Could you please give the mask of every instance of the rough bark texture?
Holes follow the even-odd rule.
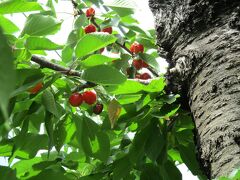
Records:
[[[193,114],[197,132],[197,144],[199,161],[204,171],[208,178],[215,178],[220,176],[227,175],[235,168],[240,168],[240,0],[149,0],[149,5],[155,17],[155,22],[160,55],[164,56],[169,63],[169,69],[167,75],[169,90],[173,92],[180,92],[187,101]]]

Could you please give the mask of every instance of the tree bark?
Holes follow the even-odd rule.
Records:
[[[234,169],[240,167],[240,0],[149,0],[149,5],[155,17],[155,23],[160,55],[165,57],[169,64],[169,68],[166,77],[168,81],[168,90],[174,92],[180,92],[182,96],[187,102],[193,115],[197,133],[197,145],[199,161],[202,168],[209,179],[229,175]]]

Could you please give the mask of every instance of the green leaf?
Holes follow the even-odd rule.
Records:
[[[13,97],[22,93],[28,90],[29,88],[34,87],[37,83],[42,82],[44,75],[41,71],[40,69],[18,69],[16,70],[17,76],[17,88],[12,92],[11,97]]]
[[[120,58],[121,57],[116,58],[112,57],[108,57],[104,55],[96,54],[89,56],[88,58],[82,61],[81,60],[81,65],[82,65],[86,68],[94,66],[101,65],[106,63],[111,62],[115,60]]]
[[[199,168],[199,165],[196,158],[195,149],[195,145],[192,143],[190,143],[186,146],[188,147],[181,145],[178,146],[181,157],[183,161],[191,171],[193,174],[194,175],[198,175],[202,174]]]
[[[143,84],[140,83],[133,80],[127,79],[127,81],[126,81],[122,84],[118,86],[108,87],[106,87],[106,90],[116,95],[123,94],[127,94],[136,93],[142,90],[143,88]]]
[[[41,170],[35,170],[33,169],[33,165],[42,161],[42,158],[40,157],[35,157],[35,158],[28,160],[22,160],[15,163],[12,167],[12,169],[16,170],[17,172],[17,177],[20,178],[20,177],[25,175],[28,174],[32,176],[36,175],[41,172],[39,171]]]
[[[57,169],[47,169],[46,167],[46,169],[41,172],[41,173],[36,176],[29,178],[29,180],[44,180],[42,179],[47,180],[57,179],[60,180],[72,180],[66,176],[64,170],[59,168],[60,169],[55,168]]]
[[[182,180],[182,175],[179,170],[173,162],[169,161],[165,162],[163,166],[160,167],[160,173],[164,178],[164,180]]]
[[[134,95],[121,95],[118,97],[118,101],[121,105],[134,103],[140,99],[142,95],[140,94],[136,94]]]
[[[19,31],[19,29],[13,22],[6,18],[2,15],[0,15],[0,26],[3,30],[6,34],[7,33],[11,34],[15,32]]]
[[[91,33],[87,34],[81,38],[77,44],[75,51],[76,56],[79,58],[89,54],[97,50],[107,46],[108,45],[113,43],[118,39],[113,35],[112,35],[105,33],[97,32],[99,33]]]
[[[159,92],[163,91],[163,90],[165,86],[166,85],[165,80],[163,77],[161,77],[157,79],[153,79],[148,85],[143,87],[143,90],[147,92]]]
[[[47,149],[47,145],[48,139],[46,135],[42,135],[29,133],[21,137],[20,135],[19,135],[13,138],[14,139],[14,143],[18,143],[19,147],[19,148],[16,152],[16,157],[27,158],[32,158],[36,156],[37,152],[41,149]]]
[[[109,1],[103,4],[109,7],[114,11],[116,12],[121,16],[126,16],[132,14],[133,14],[134,11],[133,10],[135,9],[136,5],[134,2],[135,1],[127,0],[113,0]]]
[[[77,138],[79,148],[83,149],[85,153],[91,154],[91,150],[90,143],[88,139],[88,134],[85,135],[83,129],[84,124],[83,126],[84,121],[83,123],[83,118],[78,116],[73,116],[73,118],[76,128],[76,140]],[[83,139],[85,139],[85,143],[84,144]]]
[[[53,140],[54,142],[53,137],[53,124],[54,126],[53,122],[53,118],[52,114],[47,111],[46,110],[44,121],[45,119],[45,127],[49,138],[47,139],[49,140],[48,143],[48,158],[50,153],[50,152],[53,146]]]
[[[114,128],[114,124],[115,125],[118,118],[121,112],[121,106],[117,100],[115,99],[114,99],[110,101],[108,105],[108,116],[110,121],[111,127],[112,128]]]
[[[74,52],[73,47],[72,49],[70,45],[67,45],[63,48],[62,53],[62,62],[63,60],[66,64],[67,63],[73,60],[73,50]]]
[[[131,163],[128,157],[126,157],[128,156],[124,157],[114,162],[113,167],[114,168],[113,171],[113,179],[116,180],[120,180],[124,178],[124,177],[128,175],[131,169]]]
[[[17,180],[16,175],[16,171],[11,169],[12,168],[1,166],[0,167],[1,180]]]
[[[93,156],[99,159],[104,162],[106,162],[107,161],[109,156],[110,156],[110,142],[109,138],[107,134],[103,132],[99,132],[95,135],[97,136],[98,147],[97,152],[93,154]]]
[[[42,95],[42,102],[47,111],[51,113],[57,117],[59,117],[59,115],[56,105],[54,96],[51,91],[47,90],[45,90]]]
[[[86,20],[88,20],[85,14],[80,15],[75,21],[74,26],[75,29],[79,29],[83,27],[81,26],[84,26],[85,22],[89,22]]]
[[[13,52],[14,56],[16,60],[16,61],[20,62],[25,61],[29,61],[32,55],[29,51],[30,50],[28,50],[24,48],[22,50],[22,48],[20,49],[15,49]]]
[[[46,38],[42,37],[30,37],[26,39],[25,45],[26,47],[31,50],[54,50],[61,49],[64,47],[61,45],[59,45],[53,42]]]
[[[25,26],[21,34],[22,37],[25,34],[27,34],[31,36],[39,36],[50,35],[54,34],[59,30],[61,26],[61,22],[57,21],[58,20],[53,17],[48,15],[37,14],[33,14],[29,15],[25,24]]]
[[[43,8],[38,4],[40,3],[34,2],[29,2],[25,0],[9,0],[0,3],[0,14],[7,14],[14,13],[25,12],[34,11],[43,10]]]
[[[65,127],[65,120],[62,120],[58,122],[55,127],[53,134],[54,141],[55,147],[58,152],[60,152],[60,150],[64,144],[67,134]]]
[[[92,82],[99,84],[106,85],[111,85],[124,83],[126,81],[126,77],[116,69],[110,66],[106,65],[99,65],[87,69],[83,72],[82,76],[81,76],[84,80]]]
[[[14,75],[16,74],[13,66],[13,57],[11,49],[8,44],[7,41],[6,37],[3,34],[2,30],[0,28],[0,53],[1,51],[0,61],[2,65],[0,67],[0,81],[2,85],[0,89],[0,100],[1,98],[0,104],[0,108],[6,120],[8,116],[7,108],[9,100],[10,95],[14,89],[15,85],[16,76]]]
[[[123,94],[128,94],[137,93],[141,91],[152,92],[159,92],[163,91],[163,90],[165,86],[165,79],[163,78],[159,78],[157,79],[153,79],[148,85],[144,85],[136,81],[132,80],[129,79],[122,84],[118,86],[111,87],[107,87],[106,90],[116,95]]]
[[[163,136],[161,132],[160,134],[160,130],[157,126],[157,123],[153,124],[152,122],[151,127],[151,132],[150,132],[148,140],[146,142],[145,149],[146,147],[145,151],[148,157],[154,162],[156,161],[160,153],[164,154],[166,153],[162,151],[166,150],[164,148],[165,144],[166,146],[166,141]]]
[[[161,180],[163,179],[160,174],[159,169],[159,167],[155,166],[152,164],[149,163],[144,165],[144,169],[140,172],[142,172],[140,178],[140,179],[151,180]]]
[[[158,71],[160,71],[161,70],[158,62],[157,62],[155,57],[145,53],[140,53],[139,55],[141,59],[143,59],[146,63],[147,61],[148,66],[149,64],[150,66]]]

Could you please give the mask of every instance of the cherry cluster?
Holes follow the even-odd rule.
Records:
[[[89,25],[84,28],[84,31],[86,34],[96,32],[97,30],[96,26],[95,26],[92,24]],[[86,17],[90,19],[94,18],[95,14],[95,10],[94,8],[90,8],[88,9],[87,9],[86,13]],[[112,27],[106,27],[102,29],[101,32],[105,32],[111,34],[112,34]]]
[[[89,105],[91,105],[95,104],[94,108],[93,106],[93,111],[95,114],[99,114],[101,113],[103,109],[103,105],[99,103],[96,103],[97,99],[97,95],[95,91],[91,90],[92,91],[85,91],[85,92],[81,94],[81,93],[76,92],[72,94],[71,95],[69,98],[69,103],[72,105],[70,106],[77,107],[79,106],[84,102]]]
[[[134,42],[130,47],[130,51],[133,55],[133,56],[138,54],[139,53],[143,53],[144,51],[144,47],[143,45],[138,43],[139,42]],[[147,63],[143,60],[139,59],[135,59],[134,61],[133,59],[133,68],[134,66],[136,70],[139,70],[143,68],[147,68],[149,67]],[[90,19],[94,19],[95,13],[95,9],[91,7],[86,10],[86,17]],[[135,78],[140,79],[146,80],[151,78],[151,76],[149,73],[145,73],[141,74],[137,73],[135,74]],[[84,28],[85,33],[92,33],[97,31],[96,27],[92,24],[90,24]],[[101,32],[105,32],[111,34],[112,34],[112,27],[107,27],[103,29],[102,28]],[[104,49],[103,47],[100,51],[102,54],[102,52]]]

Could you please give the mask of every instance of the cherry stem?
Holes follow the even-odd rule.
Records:
[[[90,20],[93,25],[95,25],[95,26],[97,29],[99,33],[101,30],[100,26],[96,23],[95,18],[93,15],[91,18],[90,16]]]
[[[123,45],[120,43],[116,41],[115,44],[116,44],[125,50],[130,54],[133,56],[133,53],[124,45]]]

